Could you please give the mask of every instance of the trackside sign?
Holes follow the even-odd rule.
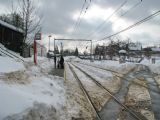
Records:
[[[41,40],[41,33],[36,33],[35,36],[35,40]]]

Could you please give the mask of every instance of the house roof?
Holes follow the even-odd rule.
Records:
[[[119,53],[123,53],[123,54],[127,53],[126,50],[120,50]]]
[[[138,50],[142,50],[142,45],[140,43],[132,44],[133,43],[129,44],[129,49],[134,51]]]
[[[1,20],[0,21],[0,25],[4,26],[18,32],[23,33],[25,32],[23,30],[12,25],[5,22]]]
[[[156,52],[160,52],[160,48],[151,48],[152,51]]]

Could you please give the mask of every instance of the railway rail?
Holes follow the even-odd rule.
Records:
[[[81,63],[79,64],[83,64],[83,65],[92,67],[97,68],[103,70],[113,72],[111,73],[118,77],[128,82],[128,83],[131,82],[147,89],[148,89],[149,92],[151,97],[152,108],[154,112],[155,118],[157,120],[159,120],[160,118],[160,114],[159,109],[160,111],[160,105],[159,107],[160,101],[159,102],[160,96],[160,88],[159,88],[157,83],[153,76],[152,75],[150,70],[144,71],[145,70],[140,71],[136,71],[135,73],[139,73],[143,72],[142,73],[144,72],[145,75],[143,76],[142,74],[142,77],[144,77],[147,83],[147,85],[143,85],[133,80],[131,81],[128,79],[133,79],[133,78],[138,80],[142,80],[138,78],[137,79],[137,74],[136,77],[132,77],[128,76],[126,77],[128,78],[120,76],[125,74],[122,74],[115,71],[107,69],[92,65],[84,64],[85,63]]]
[[[96,115],[98,119],[98,120],[102,120],[102,118],[99,113],[92,101],[91,97],[90,96],[87,91],[83,85],[83,84],[79,78],[78,77],[75,71],[74,71],[72,66],[73,66],[80,71],[94,82],[97,86],[106,91],[107,94],[117,103],[128,112],[131,116],[133,118],[137,120],[146,120],[144,117],[139,114],[136,113],[132,110],[122,103],[121,104],[120,100],[117,99],[116,96],[115,97],[111,91],[106,88],[99,82],[83,70],[72,63],[69,63],[69,67],[71,70],[74,76],[77,80],[80,85],[81,88],[88,100],[91,105],[94,109],[95,113],[96,111]]]
[[[91,106],[95,112],[96,114],[96,118],[97,116],[98,120],[102,120],[102,119],[99,114],[96,108],[91,99],[91,98],[88,93],[84,87],[82,83],[75,72],[74,72],[73,68],[69,65],[69,67],[75,78],[78,82],[80,86],[80,87],[82,90],[84,94]]]
[[[113,70],[111,70],[109,69],[96,66],[83,63],[78,62],[78,64],[87,65],[85,66],[95,67],[95,68],[103,70],[108,71],[110,72],[116,76],[129,82],[129,80],[121,76],[124,76],[125,74],[120,73]],[[158,90],[153,89],[139,83],[135,81],[133,81],[133,83],[145,88],[146,88],[156,93],[160,94],[160,89]],[[149,83],[150,84],[153,86],[155,86],[155,84]],[[137,80],[141,80],[142,79],[136,78]],[[129,76],[127,77],[133,79],[133,77],[129,77]],[[158,86],[157,84],[156,86]],[[155,81],[155,80],[154,79],[154,81]]]

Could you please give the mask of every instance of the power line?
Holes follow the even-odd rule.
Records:
[[[127,14],[132,10],[142,3],[142,0],[141,1],[136,3],[125,12],[119,16],[119,18],[118,18],[114,21],[112,22],[116,23],[118,20],[121,20],[119,19]]]
[[[119,34],[126,31],[131,29],[151,19],[152,19],[160,14],[160,10],[158,10],[158,11],[141,20],[130,26],[118,32],[111,35],[107,36],[103,38],[92,42],[92,43],[100,41],[107,39],[111,39],[110,38]]]
[[[76,22],[75,21],[74,29],[72,33],[75,32],[76,29],[80,19],[81,19],[81,16],[86,3],[86,0],[85,1],[82,6],[81,10]]]
[[[79,27],[81,22],[81,18],[85,15],[90,7],[93,0],[90,0],[87,2],[87,0],[85,0],[84,4],[83,5],[79,16],[75,25],[74,31],[72,32],[77,32],[77,31]],[[89,3],[88,4],[88,6],[86,6],[83,16],[82,15],[84,8],[86,3]]]
[[[100,25],[97,26],[97,28],[87,36],[87,38],[95,34],[97,30],[98,30],[115,14],[127,3],[128,0],[125,0],[109,17],[106,18]],[[83,42],[82,44],[79,45],[84,46]],[[83,45],[82,44],[83,44]]]
[[[102,39],[94,41],[95,42],[107,39],[117,35],[121,33],[131,29],[149,20],[159,15],[160,11],[160,10],[156,12],[143,19],[128,27],[118,32],[108,36],[102,38]]]
[[[85,17],[84,16],[87,12],[91,4],[91,0],[90,1],[88,4],[88,6],[86,6],[83,16],[81,18]],[[82,20],[83,19],[79,19],[78,24],[77,22],[77,27],[75,28],[78,28],[74,31],[77,32]]]
[[[120,20],[118,19],[124,16],[130,12],[132,10],[142,3],[142,0],[139,2],[138,2],[135,4],[125,12],[121,15],[120,14],[119,18],[118,18],[113,22],[117,22],[117,20]]]
[[[126,15],[127,14],[132,10],[142,3],[142,0],[139,2],[138,2],[135,4],[124,13],[123,14],[119,16],[119,18],[117,18],[114,22],[113,20],[114,23],[118,21],[119,19],[120,18]],[[100,32],[105,29],[102,29],[98,32]],[[94,34],[93,33],[93,35],[94,35]]]
[[[127,2],[127,0],[125,0],[112,14],[104,20],[101,24],[97,26],[95,30],[88,35],[87,38],[95,34],[97,30],[99,30],[108,20],[122,8]]]

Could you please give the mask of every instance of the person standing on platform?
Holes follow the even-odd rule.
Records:
[[[56,63],[57,62],[56,58],[57,60],[56,56],[55,54],[54,59],[54,64],[56,69]]]
[[[62,70],[64,67],[64,59],[62,55],[60,59],[60,64]]]

